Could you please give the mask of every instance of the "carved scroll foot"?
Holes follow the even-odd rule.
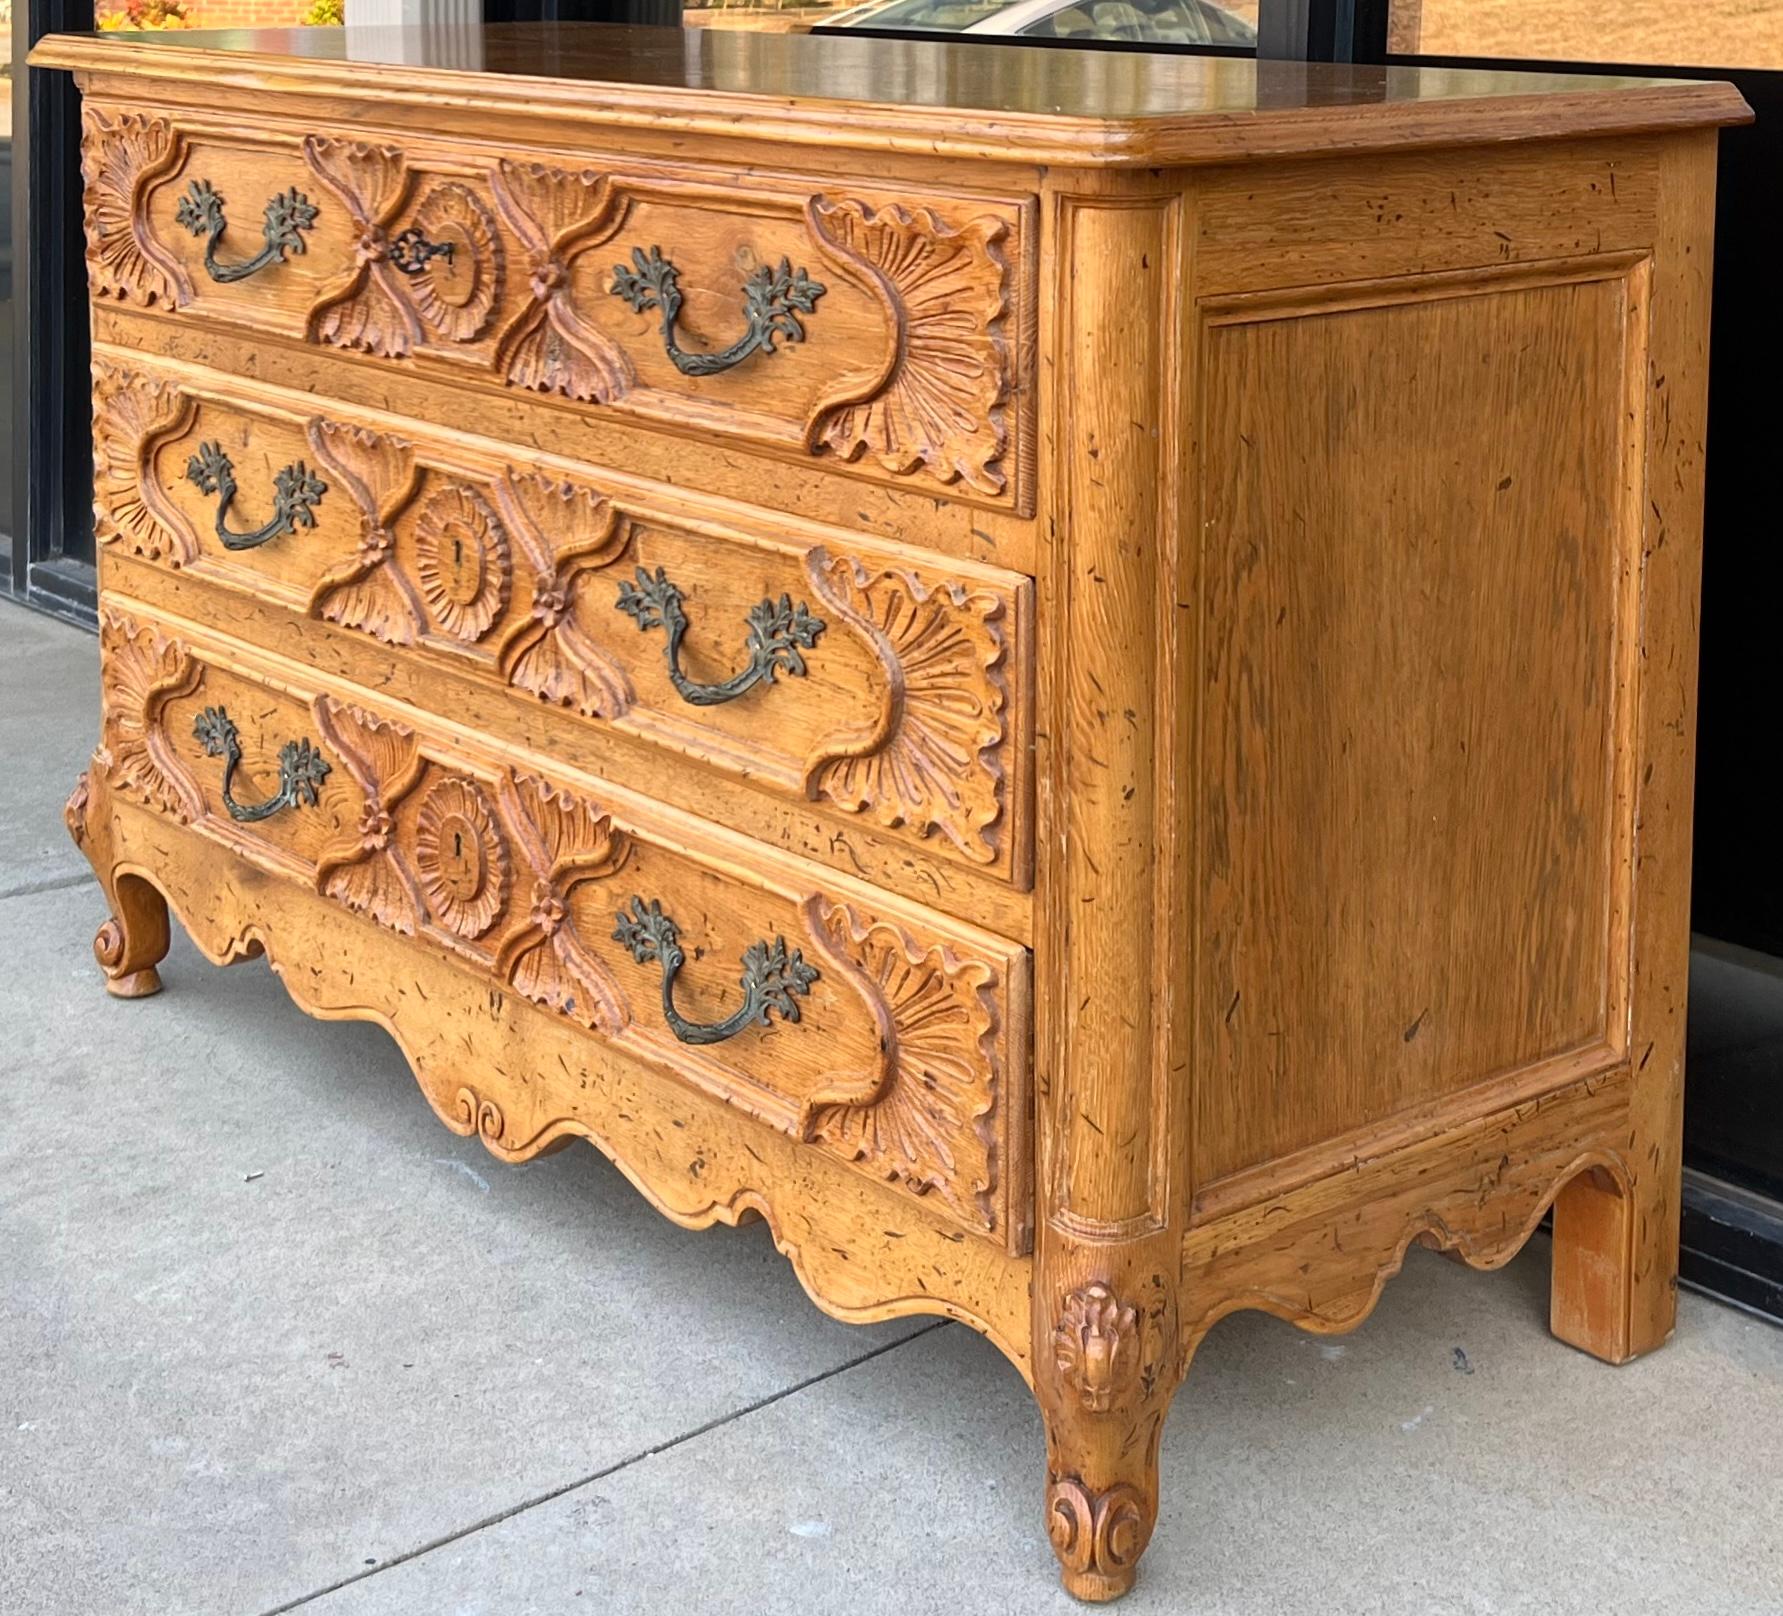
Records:
[[[100,927],[94,939],[94,954],[106,977],[107,989],[115,998],[145,998],[159,991],[162,985],[156,967],[170,947],[169,909],[161,893],[137,876],[113,873],[110,818],[105,806],[105,787],[83,772],[63,812],[73,842],[90,861],[107,895],[112,915]]]
[[[1052,1306],[1036,1318],[1035,1381],[1046,1425],[1048,1456],[1045,1520],[1067,1593],[1087,1602],[1108,1602],[1130,1590],[1157,1517],[1161,1436],[1169,1403],[1182,1374],[1173,1300],[1166,1285],[1136,1283],[1137,1276],[1116,1261],[1108,1279],[1083,1280],[1057,1292]]]
[[[1045,1527],[1060,1564],[1062,1587],[1076,1599],[1097,1604],[1118,1599],[1133,1587],[1140,1558],[1150,1540],[1158,1509],[1158,1452],[1162,1423],[1161,1413],[1149,1436],[1135,1451],[1098,1462],[1092,1432],[1056,1429],[1055,1417],[1048,1417],[1049,1466],[1045,1500]]]
[[[160,893],[136,877],[122,875],[111,883],[112,916],[100,927],[94,941],[94,955],[106,975],[106,990],[115,997],[127,999],[146,997],[158,992],[162,985],[156,967],[170,946],[168,908]]]
[[[1675,1316],[1679,1205],[1675,1175],[1662,1187],[1638,1179],[1630,1186],[1604,1168],[1595,1168],[1568,1182],[1554,1204],[1550,1326],[1559,1339],[1607,1362],[1618,1365],[1661,1345],[1669,1336]]]

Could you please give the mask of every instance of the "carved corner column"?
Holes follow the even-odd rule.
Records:
[[[1038,1184],[1033,1366],[1048,1439],[1046,1522],[1068,1592],[1088,1601],[1114,1600],[1129,1589],[1158,1512],[1158,1455],[1165,1413],[1183,1371],[1178,1315],[1181,1168],[1173,1121],[1184,922],[1174,879],[1173,779],[1183,742],[1177,654],[1178,468],[1182,459],[1177,328],[1183,276],[1179,200],[1113,177],[1051,200],[1050,464],[1055,470],[1042,579],[1043,652],[1037,761],[1040,860],[1036,1047]]]

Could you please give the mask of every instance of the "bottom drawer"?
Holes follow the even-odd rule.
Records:
[[[513,993],[871,1176],[918,1197],[930,1212],[1020,1253],[1029,1239],[1027,953],[1019,945],[880,893],[590,778],[354,689],[322,689],[309,671],[108,600],[100,618],[105,720],[98,763],[111,790],[488,978],[495,993]]]

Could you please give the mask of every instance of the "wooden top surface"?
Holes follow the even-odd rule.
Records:
[[[1074,166],[1164,165],[1623,133],[1747,121],[1751,112],[1728,83],[1405,67],[1357,67],[1058,48],[574,23],[113,33],[47,36],[30,55],[33,65],[189,82],[193,96],[212,84],[318,94],[375,92],[382,101],[531,110],[575,123],[668,129],[814,144],[1038,161]]]

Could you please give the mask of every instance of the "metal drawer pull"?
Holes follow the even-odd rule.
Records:
[[[662,969],[661,998],[664,1020],[679,1042],[704,1046],[728,1040],[754,1023],[767,1024],[770,1011],[777,1011],[787,1022],[798,1022],[801,1014],[793,995],[805,996],[821,973],[804,961],[798,948],[789,950],[783,937],[751,943],[741,958],[744,1004],[726,1020],[711,1024],[689,1023],[678,1013],[672,1000],[675,977],[685,960],[674,921],[663,913],[659,901],[632,897],[630,911],[619,911],[614,938],[626,946],[639,964],[658,961]]]
[[[780,671],[802,678],[808,671],[802,651],[811,649],[827,624],[811,614],[805,602],[794,604],[784,592],[777,601],[765,598],[747,613],[747,666],[721,683],[707,684],[689,679],[680,666],[680,650],[689,626],[680,589],[658,568],[654,575],[639,566],[635,580],[620,583],[616,609],[634,618],[641,632],[663,627],[667,634],[666,657],[671,683],[686,703],[704,708],[733,700],[763,681],[772,682]]]
[[[655,308],[661,309],[661,330],[666,353],[681,373],[700,378],[730,369],[758,350],[772,354],[777,338],[800,343],[805,335],[798,314],[813,314],[815,302],[827,289],[808,277],[803,267],[793,270],[784,255],[776,268],[758,267],[743,284],[746,331],[735,343],[717,353],[692,353],[678,347],[674,331],[682,304],[677,267],[653,245],[647,255],[641,247],[632,250],[632,267],[616,264],[611,294],[621,297],[635,313]]]
[[[295,188],[275,196],[266,203],[263,222],[264,247],[253,258],[232,264],[220,264],[213,255],[227,228],[224,198],[204,179],[194,180],[176,207],[176,221],[195,236],[207,236],[203,262],[208,275],[219,284],[240,281],[273,264],[282,262],[288,252],[302,254],[307,249],[302,235],[314,227],[319,209]]]
[[[265,820],[286,807],[317,804],[319,788],[332,768],[307,738],[285,743],[279,753],[280,789],[274,796],[258,804],[240,804],[231,795],[234,776],[242,756],[237,728],[223,707],[206,707],[195,720],[194,733],[209,756],[226,758],[221,791],[223,802],[232,819],[243,823]]]
[[[303,460],[283,467],[274,477],[273,516],[260,527],[243,533],[232,530],[226,525],[230,507],[238,490],[231,461],[216,442],[204,442],[189,460],[185,476],[207,495],[220,495],[215,520],[215,532],[226,549],[237,551],[253,548],[303,527],[315,527],[314,509],[322,500],[329,486],[309,471]]]

